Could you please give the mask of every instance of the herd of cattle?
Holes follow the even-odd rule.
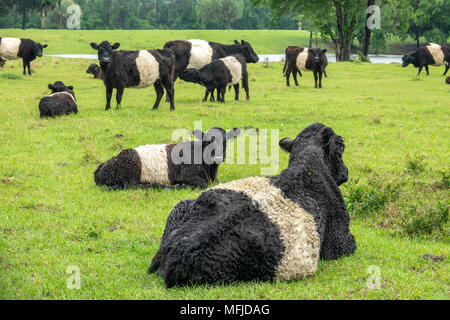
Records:
[[[152,261],[149,272],[162,276],[167,287],[190,284],[214,284],[244,281],[292,280],[315,274],[319,259],[337,259],[356,251],[356,242],[349,230],[350,218],[339,186],[348,181],[348,170],[342,159],[345,147],[342,138],[326,125],[316,123],[301,131],[295,139],[284,138],[280,142],[280,147],[290,154],[289,166],[279,175],[272,177],[253,177],[218,185],[204,192],[197,199],[181,201],[172,211],[168,219],[159,250]],[[243,41],[228,45],[200,40],[167,42],[162,50],[118,51],[119,43],[91,43],[91,47],[97,51],[100,66],[92,63],[86,72],[103,81],[106,88],[106,110],[110,109],[113,89],[116,89],[117,106],[120,106],[125,88],[144,88],[154,85],[157,100],[152,108],[157,109],[165,91],[171,110],[175,109],[174,100],[174,83],[178,78],[206,87],[204,101],[209,99],[225,102],[226,87],[234,86],[235,100],[239,99],[240,81],[246,93],[246,100],[250,99],[247,64],[260,61],[249,42]],[[212,183],[216,183],[219,165],[225,161],[227,143],[237,138],[242,133],[238,127],[227,132],[221,128],[212,128],[208,132],[194,131],[195,141],[175,144],[149,145],[124,150],[118,155],[99,165],[94,174],[95,184],[113,189],[124,189],[132,187],[190,187],[206,189]],[[283,70],[288,87],[291,73],[297,86],[297,76],[306,70],[314,72],[315,88],[322,88],[322,77],[326,76],[327,63],[326,50],[291,46],[286,49],[286,58]],[[77,113],[78,109],[73,87],[58,81],[48,86],[52,94],[41,99],[39,107],[41,117],[54,117],[61,114]],[[24,75],[27,67],[31,76],[30,62],[43,54],[45,46],[28,39],[0,38],[0,67],[8,60],[23,58]],[[431,65],[446,65],[445,75],[449,69],[450,47],[428,44],[403,58],[403,67],[412,64],[421,70]],[[212,150],[211,159],[203,158],[207,150]],[[201,162],[196,160],[200,150]]]

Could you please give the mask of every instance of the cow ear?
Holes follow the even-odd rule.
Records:
[[[293,140],[289,138],[283,138],[279,143],[279,144],[281,148],[289,153],[291,153],[294,144],[294,140]]]
[[[112,47],[114,50],[119,48],[120,47],[120,43],[115,43]]]
[[[245,46],[243,45],[245,45],[245,41],[243,40],[241,40],[241,45]]]
[[[240,41],[235,40],[234,39],[234,43],[237,45],[241,44],[238,42]]]
[[[318,136],[318,140],[324,145],[326,145],[335,134],[333,130],[329,127],[324,127],[320,132]]]
[[[69,86],[67,87],[69,90],[73,90],[75,88],[73,86]]]
[[[48,46],[46,43],[44,46],[43,44],[43,48],[47,48]]]
[[[204,134],[202,131],[198,130],[194,130],[193,133],[194,137],[199,140],[203,140]]]
[[[237,128],[233,128],[235,129],[229,131],[226,136],[227,141],[228,140],[232,140],[238,137],[241,133],[241,129]]]
[[[51,90],[55,89],[53,88],[55,87],[51,84],[48,84],[48,88]]]
[[[327,51],[327,49],[325,49],[321,51],[323,52],[321,53],[326,53]]]
[[[92,42],[91,44],[90,42],[91,47],[95,50],[98,50],[99,47],[98,46],[96,43]]]

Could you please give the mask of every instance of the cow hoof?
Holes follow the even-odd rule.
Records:
[[[175,108],[170,108],[170,111],[175,111]]]

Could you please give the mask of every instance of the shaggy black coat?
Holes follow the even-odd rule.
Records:
[[[224,162],[226,158],[227,143],[240,135],[241,131],[237,128],[227,132],[221,128],[213,128],[206,133],[199,131],[194,131],[194,136],[200,141],[182,142],[175,145],[171,144],[166,145],[168,168],[168,177],[170,181],[170,185],[174,187],[184,187],[207,188],[210,183],[217,181],[218,169],[220,164]],[[127,149],[122,151],[119,155],[99,165],[94,174],[95,183],[100,186],[106,186],[112,189],[122,189],[140,187],[144,188],[149,187],[168,187],[155,184],[145,184],[141,183],[142,163],[138,153],[135,149]],[[223,154],[215,154],[215,148],[213,148],[212,157],[218,160],[212,163],[206,161],[203,157],[206,149],[211,149],[212,145],[222,142],[222,146]],[[180,163],[173,160],[175,156],[182,154],[186,150],[190,150],[191,157],[186,162]],[[202,163],[196,164],[195,159],[195,153],[198,149],[202,152],[201,159]],[[220,141],[214,137],[221,135]]]
[[[427,44],[417,49],[409,55],[404,55],[402,58],[403,64],[402,62],[402,67],[406,67],[410,64],[419,69],[417,76],[421,75],[420,74],[425,66],[426,71],[429,76],[429,67],[436,63],[430,51],[426,48]],[[450,45],[441,46],[444,56],[444,61],[446,62],[444,76],[446,75],[450,67]]]
[[[26,68],[28,68],[28,74],[31,75],[31,67],[30,63],[38,57],[42,57],[44,48],[47,48],[48,45],[42,45],[41,43],[37,43],[30,39],[21,39],[19,50],[17,56],[23,59],[23,75],[26,75]],[[0,44],[2,40],[0,37]]]
[[[86,73],[91,74],[94,76],[94,79],[99,79],[103,80],[103,73],[100,67],[96,64],[91,64],[86,71]]]
[[[156,273],[164,278],[166,286],[185,285],[192,283],[203,284],[231,283],[236,281],[269,280],[275,278],[275,271],[285,250],[278,226],[268,219],[255,202],[242,193],[228,190],[214,189],[202,193],[197,199],[181,201],[171,212],[162,239],[161,245],[150,266],[149,273]],[[356,243],[349,230],[350,220],[343,197],[338,186],[348,181],[348,170],[341,159],[344,148],[343,139],[336,135],[332,129],[315,123],[300,133],[295,140],[287,139],[280,140],[280,146],[291,154],[288,168],[279,175],[270,179],[271,184],[282,190],[285,197],[296,203],[314,217],[320,239],[320,259],[334,259],[351,254],[356,250]]]
[[[308,51],[308,58],[306,64],[306,69],[313,71],[314,76],[315,80],[315,88],[322,88],[322,77],[324,74],[327,78],[326,68],[328,65],[328,60],[326,55],[327,49],[323,50],[319,48],[311,49],[311,47]],[[298,55],[306,49],[304,47],[294,46],[289,46],[285,51],[285,63],[283,69],[283,73],[286,78],[286,82],[287,86],[290,86],[290,76],[292,72],[296,87],[298,86],[297,73],[302,76],[301,70],[299,70],[296,63]],[[319,85],[317,84],[319,79]]]
[[[52,92],[52,95],[45,97],[40,100],[39,106],[40,116],[41,118],[50,117],[54,117],[62,115],[67,115],[73,113],[78,113],[78,110],[75,95],[73,91],[73,86],[65,86],[63,82],[58,81],[53,84],[49,84],[48,87]]]
[[[119,109],[125,88],[135,87],[139,85],[140,81],[140,76],[137,68],[136,61],[139,55],[139,51],[115,51],[120,47],[120,43],[116,43],[112,45],[107,41],[103,41],[99,46],[95,43],[91,43],[91,47],[98,51],[98,57],[103,75],[103,79],[106,89],[106,97],[107,103],[105,109],[109,111],[113,90],[117,88],[116,102]],[[155,58],[159,64],[159,79],[153,84],[157,95],[155,103],[153,107],[154,110],[158,109],[161,100],[164,94],[164,88],[168,95],[170,103],[170,109],[175,111],[174,98],[174,89],[173,85],[175,62],[174,52],[169,49],[148,50]]]
[[[208,90],[203,100],[204,102],[208,100],[208,95],[213,93],[217,88],[218,94],[217,98],[219,102],[225,103],[225,99],[226,87],[232,82],[232,75],[230,71],[223,61],[219,60],[215,60],[210,63],[199,70],[193,69],[188,69],[181,74],[180,77],[184,81],[196,83],[203,85]],[[250,101],[247,65],[245,58],[240,54],[234,56],[240,63],[242,67],[242,82],[246,95],[246,99]],[[235,101],[239,101],[239,84],[234,84],[235,94]]]

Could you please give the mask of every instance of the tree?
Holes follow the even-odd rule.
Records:
[[[52,8],[55,4],[56,0],[41,0],[40,3],[39,7],[40,11],[40,29],[45,29],[45,24],[46,10]]]
[[[207,28],[221,28],[230,29],[233,22],[241,17],[243,13],[243,9],[244,5],[243,0],[201,0],[198,2],[197,11],[198,15],[202,23],[206,25]]]

